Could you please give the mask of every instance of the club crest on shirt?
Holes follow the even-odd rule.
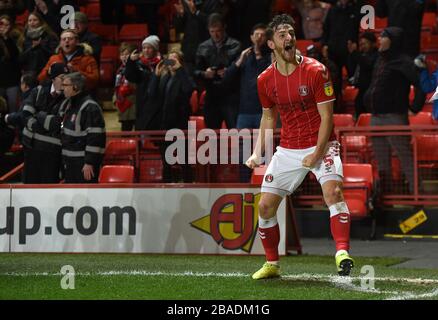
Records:
[[[299,87],[299,95],[302,96],[307,96],[308,94],[308,87],[304,85],[303,85]]]
[[[273,180],[274,179],[272,174],[269,174],[265,176],[265,180],[267,183],[271,183]]]
[[[328,82],[324,84],[324,89],[325,95],[329,97],[333,95],[334,91],[333,86],[331,82]]]

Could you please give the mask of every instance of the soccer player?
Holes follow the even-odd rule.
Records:
[[[333,110],[334,94],[333,87],[327,68],[315,59],[298,55],[296,51],[296,40],[293,26],[294,20],[289,16],[284,14],[274,17],[267,30],[268,45],[275,55],[275,62],[258,77],[258,92],[263,111],[260,127],[260,133],[253,153],[246,162],[247,167],[254,168],[259,166],[265,143],[265,130],[276,128],[277,111],[279,112],[282,124],[281,141],[266,171],[261,190],[262,194],[259,204],[259,233],[265,252],[267,261],[262,268],[252,275],[252,279],[260,279],[278,277],[280,273],[278,247],[280,237],[276,214],[279,205],[284,197],[292,193],[302,182],[310,170],[315,175],[321,185],[325,201],[330,211],[331,232],[336,244],[335,260],[339,275],[349,275],[354,261],[349,255],[350,214],[342,194],[343,180],[342,165],[339,154],[339,144],[335,139],[333,132]]]

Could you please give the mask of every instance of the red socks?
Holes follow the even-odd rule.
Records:
[[[265,251],[266,257],[267,262],[275,262],[279,261],[278,247],[280,240],[280,235],[279,226],[277,222],[277,217],[270,218],[272,219],[265,220],[259,217],[259,235],[261,239]]]
[[[336,244],[336,251],[343,250],[349,251],[350,244],[349,246],[350,238],[350,225],[351,221],[349,212],[345,202],[341,202],[336,204],[329,207],[330,211],[330,222],[331,232],[334,240]]]

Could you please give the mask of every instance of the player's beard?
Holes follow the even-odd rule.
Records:
[[[296,47],[291,42],[290,44],[286,44],[277,50],[278,53],[286,63],[289,63],[296,64]]]

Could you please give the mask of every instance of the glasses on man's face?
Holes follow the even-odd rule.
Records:
[[[62,83],[63,88],[64,87],[68,87],[74,85],[70,83]]]

